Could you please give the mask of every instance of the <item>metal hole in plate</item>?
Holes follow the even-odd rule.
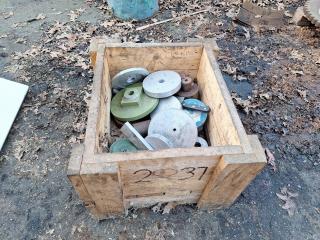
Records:
[[[201,144],[198,142],[196,142],[195,145],[195,147],[201,147]]]
[[[134,95],[134,91],[130,91],[129,94],[130,96]]]
[[[162,79],[161,80],[160,78],[159,83],[164,83],[166,81]]]
[[[175,128],[173,129],[174,133],[177,129]]]

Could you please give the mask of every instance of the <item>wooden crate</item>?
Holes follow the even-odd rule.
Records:
[[[94,67],[94,75],[92,97],[89,108],[87,128],[84,144],[74,147],[71,156],[68,169],[68,176],[75,189],[91,213],[99,219],[124,213],[130,207],[146,207],[160,202],[197,203],[199,208],[214,209],[229,206],[262,169],[266,163],[264,151],[256,135],[247,135],[242,124],[222,76],[217,63],[215,55],[218,51],[216,43],[212,40],[182,43],[114,43],[101,39],[96,39],[92,42],[90,50],[91,60]],[[112,77],[121,70],[134,66],[145,67],[151,72],[159,70],[172,70],[182,73],[186,73],[197,79],[200,89],[201,100],[212,108],[205,127],[211,146],[207,148],[168,149],[159,151],[145,151],[134,153],[104,153],[100,145],[100,139],[104,136],[110,137],[110,107],[111,93],[110,82]]]

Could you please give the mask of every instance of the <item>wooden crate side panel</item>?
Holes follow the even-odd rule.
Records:
[[[150,205],[150,202],[143,202],[145,199],[149,201],[153,198],[160,202],[165,202],[170,199],[176,201],[186,200],[188,202],[197,202],[212,173],[213,170],[219,160],[219,156],[213,156],[209,157],[200,157],[195,159],[175,158],[168,159],[162,158],[155,160],[131,161],[121,162],[119,166],[124,199],[131,207],[135,202],[139,202],[139,205]]]
[[[254,150],[254,154],[248,154],[226,155],[221,158],[201,196],[198,203],[198,207],[214,209],[228,206],[234,202],[241,193],[264,167],[266,163],[266,158],[264,154],[263,149],[257,137],[255,136],[250,137],[250,141]]]
[[[164,47],[158,46],[156,47],[142,47],[138,48],[122,47],[117,47],[107,48],[106,52],[108,60],[111,76],[112,77],[120,71],[132,67],[143,67],[147,68],[151,72],[162,70],[172,70],[176,71],[180,73],[185,73],[189,74],[193,77],[195,77],[197,73],[199,65],[203,47],[202,46],[180,47],[175,46],[169,47]]]
[[[85,144],[84,156],[83,161],[87,161],[89,159],[93,158],[94,153],[98,151],[99,145],[99,132],[101,128],[100,121],[101,123],[101,98],[102,86],[104,67],[104,55],[105,49],[104,45],[98,45],[96,64],[94,75],[92,91],[90,103],[89,108],[88,118],[86,130],[85,140],[84,144]]]
[[[201,91],[201,97],[204,102],[210,106],[211,110],[208,117],[207,124],[208,133],[212,144],[215,146],[220,145],[240,145],[240,142],[237,131],[234,125],[230,115],[229,110],[226,104],[218,82],[215,75],[215,69],[213,69],[207,55],[207,51],[203,51],[203,54],[200,65],[197,78]]]
[[[200,82],[198,78],[200,87],[203,91],[203,98],[210,99],[210,95],[214,94],[214,102],[215,107],[214,110],[209,116],[214,118],[208,122],[208,126],[212,125],[216,127],[213,132],[218,138],[219,144],[234,145],[241,145],[245,153],[253,153],[246,133],[237,111],[231,98],[231,96],[224,80],[215,57],[213,53],[214,51],[212,44],[205,43],[202,57],[200,66],[201,70],[199,69],[198,77],[200,77]],[[207,73],[209,77],[205,78]]]
[[[83,166],[84,169],[81,173],[81,178],[87,190],[95,204],[99,219],[106,218],[115,215],[123,214],[124,212],[123,198],[121,186],[119,177],[117,164],[110,164],[103,169],[96,169],[95,174],[93,171],[88,174],[86,167],[87,166]],[[103,172],[105,173],[98,173]]]

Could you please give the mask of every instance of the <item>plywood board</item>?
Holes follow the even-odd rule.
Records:
[[[0,151],[4,143],[16,116],[25,97],[28,90],[28,86],[18,83],[2,78],[0,78]]]

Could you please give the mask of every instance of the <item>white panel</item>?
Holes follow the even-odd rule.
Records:
[[[0,151],[3,145],[12,125],[17,114],[24,99],[28,90],[28,86],[1,78],[0,79]]]

